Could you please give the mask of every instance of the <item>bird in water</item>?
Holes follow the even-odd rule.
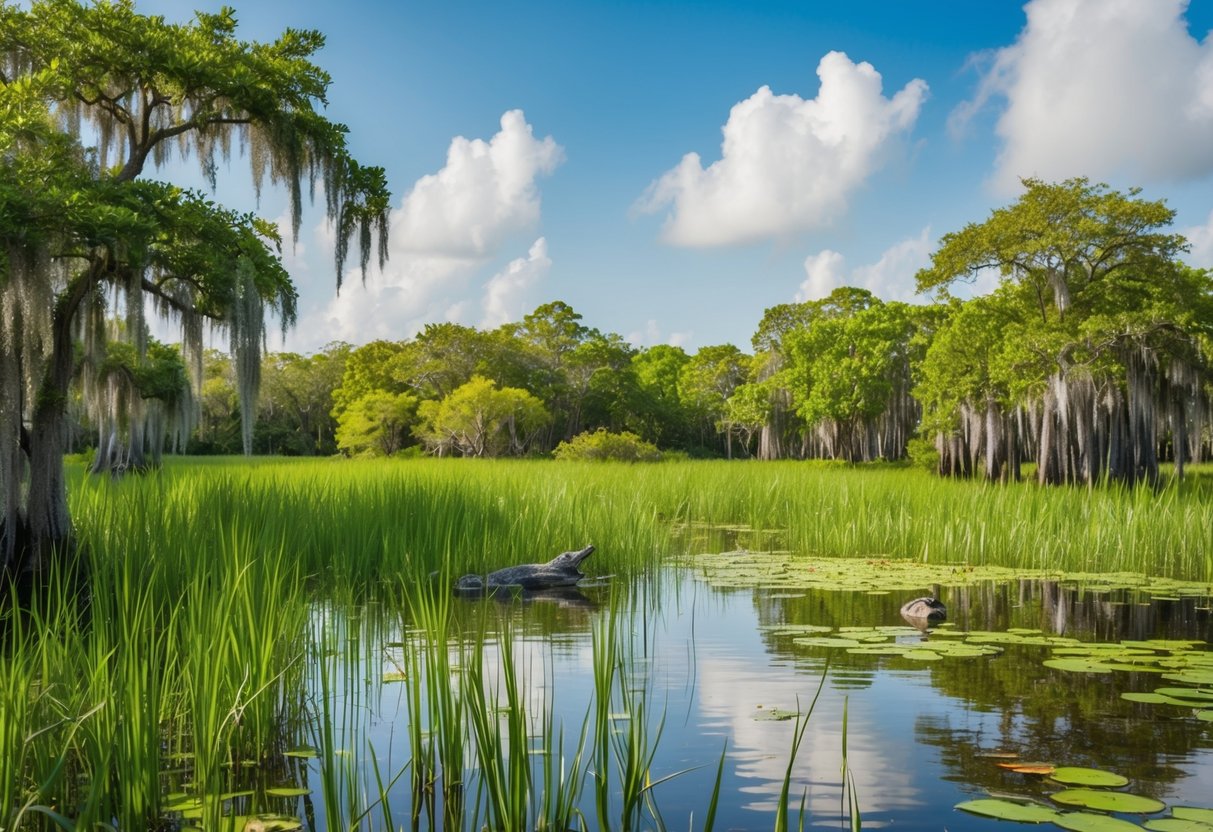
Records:
[[[933,596],[925,596],[908,601],[902,606],[900,611],[903,617],[910,619],[915,619],[933,621],[947,619],[947,611],[945,605]]]

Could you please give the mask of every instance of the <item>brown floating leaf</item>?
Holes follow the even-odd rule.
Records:
[[[1048,775],[1053,773],[1056,769],[1055,764],[1038,762],[1007,762],[995,764],[1000,767],[1017,773],[1039,775]]]

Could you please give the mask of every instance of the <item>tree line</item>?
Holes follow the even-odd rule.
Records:
[[[360,164],[346,148],[346,127],[323,116],[330,76],[312,60],[325,38],[317,31],[288,30],[271,43],[243,41],[229,7],[179,23],[137,13],[132,1],[38,0],[23,5],[0,0],[0,570],[33,563],[71,539],[63,461],[66,450],[89,445],[96,473],[153,467],[165,450],[367,454],[542,455],[592,431],[691,455],[764,458],[927,459],[944,474],[1005,479],[1031,463],[1042,482],[1152,481],[1163,457],[1181,467],[1209,452],[1211,297],[1209,273],[1182,265],[1186,241],[1167,230],[1175,215],[1165,205],[1078,179],[1053,184],[1028,180],[1021,200],[945,238],[917,283],[935,301],[924,307],[883,301],[862,290],[842,289],[819,301],[773,307],[762,317],[749,354],[727,344],[688,353],[672,345],[637,349],[617,335],[592,329],[565,303],[545,304],[518,323],[487,332],[451,324],[432,325],[412,339],[353,347],[337,344],[313,356],[263,355],[269,323],[294,324],[297,293],[279,255],[283,237],[275,223],[218,204],[206,194],[153,178],[169,159],[193,159],[213,187],[222,163],[240,155],[257,194],[268,182],[289,196],[290,235],[298,235],[303,204],[317,194],[334,229],[337,284],[352,253],[365,277],[371,258],[387,256],[389,194],[383,169]],[[950,288],[989,271],[998,275],[998,289],[974,300],[956,300]],[[178,345],[160,344],[149,334],[148,313],[176,321],[183,335]],[[226,356],[203,350],[206,328],[228,336]]]
[[[543,455],[586,431],[625,432],[661,449],[696,456],[771,459],[895,460],[911,456],[946,475],[1018,480],[1027,464],[1045,484],[1157,481],[1161,459],[1177,467],[1209,456],[1213,334],[1213,278],[1181,263],[1187,241],[1165,230],[1174,215],[1164,204],[1077,179],[1053,184],[1028,179],[1021,199],[945,238],[916,282],[934,301],[920,306],[881,300],[866,290],[844,287],[817,301],[779,305],[766,310],[747,354],[732,345],[708,346],[692,354],[672,345],[636,348],[617,335],[589,328],[567,303],[546,303],[517,323],[486,331],[451,323],[429,325],[413,338],[356,347],[334,344],[313,356],[267,355],[253,438],[258,452],[386,455],[403,452],[466,456]],[[217,354],[210,359],[199,442],[214,451],[235,452],[237,409],[229,360]],[[997,289],[963,301],[950,290],[988,270],[998,275]]]

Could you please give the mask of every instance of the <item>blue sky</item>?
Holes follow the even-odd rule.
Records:
[[[349,2],[259,0],[236,5],[242,37],[267,40],[286,27],[321,29],[329,40],[318,61],[333,75],[328,115],[348,125],[356,157],[386,167],[396,206],[390,264],[362,285],[355,276],[337,297],[322,215],[307,215],[298,246],[287,258],[301,293],[301,320],[285,346],[307,352],[335,339],[406,338],[427,322],[450,320],[484,327],[516,319],[544,301],[565,300],[592,326],[620,333],[637,345],[672,342],[689,349],[728,341],[745,348],[766,306],[819,296],[838,284],[862,284],[885,298],[913,300],[913,277],[941,236],[1014,199],[1019,176],[1086,176],[1167,200],[1194,244],[1192,262],[1213,267],[1213,49],[1205,37],[1213,22],[1213,0],[1078,0],[800,3],[646,2]],[[243,164],[234,160],[219,197],[252,209]],[[139,8],[179,18],[186,4],[157,0]],[[267,195],[258,210],[270,219],[284,214],[281,195]]]

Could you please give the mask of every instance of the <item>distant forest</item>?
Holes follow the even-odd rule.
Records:
[[[1213,277],[1178,260],[1188,246],[1181,236],[1164,232],[1174,215],[1166,206],[1078,179],[1058,184],[1030,181],[1021,200],[943,239],[929,266],[917,274],[918,289],[934,301],[923,306],[883,301],[864,289],[840,288],[821,300],[771,307],[759,323],[748,353],[732,345],[705,346],[692,354],[669,344],[640,348],[584,324],[582,315],[559,300],[541,306],[518,322],[487,331],[451,323],[431,324],[413,338],[360,345],[332,344],[313,355],[274,352],[243,368],[221,351],[203,353],[195,384],[178,350],[151,342],[142,356],[115,340],[105,361],[84,369],[89,387],[109,394],[79,398],[75,447],[95,447],[94,469],[155,463],[162,449],[199,453],[497,456],[543,456],[584,434],[692,457],[869,461],[911,458],[946,475],[1019,479],[1027,463],[1043,483],[1156,480],[1161,459],[1183,464],[1210,456],[1210,404],[1213,399]],[[961,301],[949,289],[990,269],[1001,278],[993,293]]]

